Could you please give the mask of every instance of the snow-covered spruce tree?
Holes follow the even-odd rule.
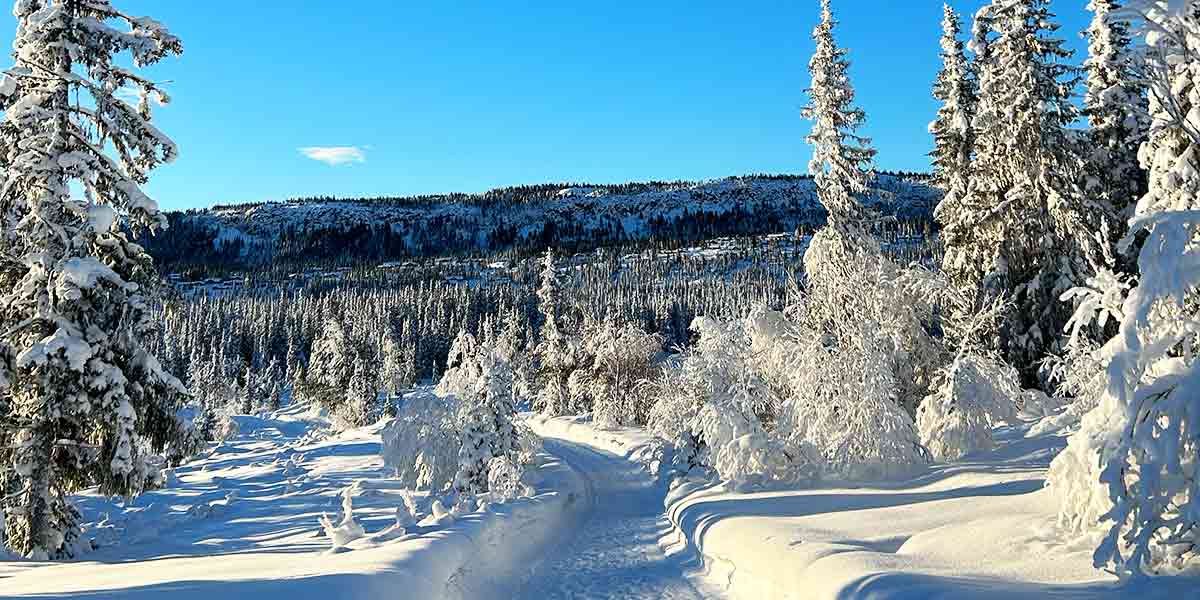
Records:
[[[522,460],[521,432],[516,422],[517,413],[513,391],[513,375],[511,367],[495,344],[495,336],[488,332],[483,343],[475,344],[473,338],[463,332],[456,341],[451,364],[438,387],[438,393],[458,397],[458,428],[461,440],[458,471],[453,482],[455,490],[466,495],[488,492],[489,474],[493,459],[505,458],[512,464],[520,464]],[[492,325],[484,324],[485,332]]]
[[[1104,199],[1114,212],[1114,222],[1110,228],[1117,240],[1125,235],[1123,223],[1131,216],[1134,204],[1146,193],[1146,176],[1137,159],[1138,146],[1144,141],[1149,127],[1146,94],[1138,78],[1129,22],[1117,17],[1122,4],[1116,0],[1092,0],[1089,5],[1094,17],[1086,33],[1089,43],[1089,59],[1085,62],[1087,90],[1084,99],[1084,114],[1091,125],[1086,139],[1084,191],[1090,196]]]
[[[1120,575],[1167,574],[1200,568],[1200,363],[1196,361],[1197,301],[1200,282],[1200,120],[1200,6],[1194,1],[1169,3],[1145,0],[1129,3],[1126,15],[1146,26],[1146,65],[1152,121],[1148,140],[1139,151],[1140,163],[1149,170],[1149,192],[1137,203],[1126,244],[1142,231],[1148,236],[1138,255],[1139,278],[1119,308],[1120,330],[1100,351],[1107,375],[1107,388],[1097,407],[1083,417],[1080,429],[1051,465],[1048,481],[1061,500],[1059,525],[1071,533],[1086,533],[1102,528],[1108,529],[1095,553],[1096,566],[1108,566]],[[1094,295],[1105,296],[1112,290],[1097,290]],[[1107,305],[1093,302],[1090,310]]]
[[[409,388],[415,384],[415,378],[411,363],[411,346],[406,346],[394,335],[389,333],[383,337],[380,346],[382,361],[380,376],[382,391],[390,396],[398,395],[402,391]]]
[[[1000,348],[1029,384],[1037,383],[1039,361],[1054,347],[1071,312],[1058,297],[1086,276],[1090,258],[1096,259],[1092,233],[1100,229],[1093,218],[1104,213],[1099,202],[1090,202],[1077,190],[1080,168],[1075,137],[1067,128],[1079,113],[1070,98],[1075,70],[1064,62],[1071,54],[1054,34],[1058,27],[1046,0],[995,0],[978,12],[973,43],[979,77],[979,98],[973,122],[975,154],[968,193],[936,211],[945,228],[943,236],[946,250],[943,268],[956,286],[977,292],[976,306],[986,303],[988,297],[1007,297],[1013,306],[1000,331]]]
[[[355,359],[352,373],[345,391],[345,398],[336,413],[337,418],[346,425],[353,427],[367,425],[377,420],[381,415],[381,408],[378,401],[379,395],[372,376],[368,372],[363,360]]]
[[[4,176],[0,194],[0,355],[0,406],[0,456],[6,544],[13,553],[38,558],[71,556],[81,545],[76,524],[79,517],[66,495],[92,484],[103,494],[134,496],[151,481],[149,454],[180,451],[187,431],[176,415],[186,391],[145,346],[155,325],[153,304],[159,280],[149,257],[131,238],[135,231],[164,228],[167,219],[140,188],[153,168],[176,157],[177,147],[150,122],[150,103],[167,101],[162,91],[116,58],[127,51],[135,68],[181,53],[181,41],[152,19],[127,16],[105,0],[18,0],[13,7],[18,26],[14,45],[15,65],[4,73],[0,93],[4,117],[0,130]],[[125,90],[134,90],[141,98],[135,107],[118,97]]]
[[[312,356],[304,387],[304,396],[317,402],[319,406],[333,413],[339,409],[345,400],[347,387],[353,373],[356,351],[342,322],[335,315],[326,319],[320,335],[313,344]]]
[[[936,119],[930,125],[929,129],[934,138],[935,148],[931,154],[935,183],[952,198],[947,206],[953,205],[954,199],[965,194],[971,166],[973,139],[971,121],[976,100],[976,84],[972,67],[965,54],[965,45],[961,38],[961,18],[949,4],[945,4],[941,43],[943,64],[933,88],[933,97],[941,103]]]
[[[928,320],[915,313],[923,303],[902,293],[901,270],[884,256],[878,242],[867,231],[870,212],[855,196],[869,190],[874,152],[868,140],[854,133],[866,117],[853,103],[854,92],[848,77],[849,62],[833,38],[834,21],[828,0],[822,1],[822,20],[813,33],[818,45],[810,66],[812,81],[805,115],[815,123],[808,140],[813,146],[813,158],[809,168],[815,179],[818,197],[829,213],[829,225],[814,237],[804,256],[806,280],[804,295],[789,309],[794,325],[787,338],[776,340],[790,349],[775,368],[789,374],[782,416],[792,445],[816,447],[830,471],[842,476],[870,477],[892,473],[924,460],[912,417],[931,370],[926,364],[934,345],[922,325]]]
[[[575,367],[574,353],[570,342],[560,328],[558,320],[559,282],[553,252],[548,249],[544,256],[539,288],[537,293],[539,310],[542,319],[538,345],[536,350],[538,391],[536,406],[543,413],[553,416],[568,414],[571,404],[568,380]]]
[[[864,111],[854,105],[855,94],[848,75],[849,65],[846,49],[839,48],[832,34],[836,25],[829,0],[821,0],[821,20],[812,34],[817,46],[808,66],[813,80],[808,90],[809,102],[803,109],[803,116],[813,122],[813,128],[807,139],[813,150],[809,171],[814,177],[819,200],[829,213],[829,224],[841,233],[848,227],[860,228],[870,214],[855,196],[866,191],[873,175],[871,167],[875,152],[870,146],[870,139],[855,134],[866,118]]]

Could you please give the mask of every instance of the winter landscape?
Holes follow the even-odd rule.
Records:
[[[354,16],[321,4],[164,3],[147,0],[14,0],[11,56],[0,85],[0,598],[635,599],[1200,598],[1200,0],[956,0],[943,5],[875,0],[807,0],[791,3],[663,2],[630,21],[620,7],[420,7],[366,0]],[[381,141],[334,147],[295,141],[320,136]]]

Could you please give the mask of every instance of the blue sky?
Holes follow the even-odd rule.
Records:
[[[185,41],[185,55],[153,68],[152,77],[169,81],[174,103],[158,112],[159,125],[181,145],[181,160],[157,171],[148,189],[166,209],[315,195],[393,195],[482,190],[505,185],[559,181],[615,182],[655,179],[701,179],[756,172],[803,172],[810,152],[802,139],[810,126],[800,118],[817,0],[683,0],[593,2],[333,0],[115,0],[117,7],[161,20]],[[928,90],[937,71],[941,2],[934,0],[835,0],[839,43],[851,49],[852,76],[884,169],[925,170],[930,141],[926,128],[936,109]],[[1081,50],[1078,34],[1087,24],[1086,0],[1055,2],[1066,39]],[[301,148],[353,148],[357,151],[313,151],[319,158],[348,160],[337,166],[306,157]],[[983,0],[955,2],[963,13],[972,14]],[[9,15],[0,33],[7,48],[14,23]]]

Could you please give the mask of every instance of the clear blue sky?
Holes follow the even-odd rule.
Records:
[[[164,207],[174,209],[312,195],[392,195],[483,190],[504,185],[558,181],[617,182],[654,179],[702,179],[755,172],[803,172],[809,153],[803,139],[810,126],[800,118],[818,0],[679,0],[588,2],[354,0],[114,0],[118,7],[165,22],[185,43],[185,55],[156,67],[151,76],[169,80],[174,103],[158,112],[159,125],[181,145],[181,160],[157,171],[148,189]],[[934,0],[835,0],[839,43],[849,48],[860,105],[869,113],[866,133],[875,139],[881,169],[925,170],[930,141],[926,128],[936,109],[928,90],[938,67],[941,2]],[[1065,36],[1076,49],[1084,47],[1077,34],[1087,25],[1086,0],[1056,1]],[[303,156],[302,147],[358,147],[364,160],[333,166]],[[14,26],[11,15],[0,22],[2,41],[8,47]],[[969,16],[984,0],[954,2]]]

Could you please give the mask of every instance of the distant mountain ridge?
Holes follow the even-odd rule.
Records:
[[[570,252],[580,248],[644,241],[693,241],[731,235],[759,235],[819,227],[826,219],[810,177],[789,175],[753,175],[698,182],[659,182],[612,185],[550,184],[504,188],[483,193],[364,199],[308,198],[279,202],[216,206],[210,209],[170,213],[170,230],[143,241],[165,272],[248,269],[269,265],[335,264],[346,265],[419,257],[490,253],[512,250],[538,251],[551,246]],[[941,194],[922,174],[879,174],[875,191],[862,199],[881,213],[905,221],[929,222]]]

